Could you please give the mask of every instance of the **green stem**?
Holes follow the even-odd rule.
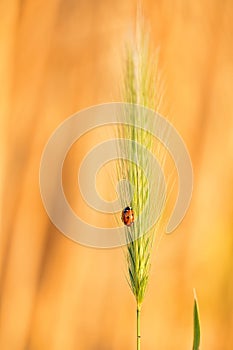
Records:
[[[140,321],[141,311],[139,306],[137,306],[137,350],[140,350],[141,348],[141,340],[140,325]]]

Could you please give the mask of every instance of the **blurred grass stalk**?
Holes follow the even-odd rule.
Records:
[[[162,212],[164,205],[166,199],[164,193],[158,191],[158,198],[154,198],[150,199],[152,204],[146,207],[146,203],[150,198],[149,187],[150,182],[159,187],[160,180],[149,159],[149,152],[155,153],[160,162],[162,169],[165,161],[166,152],[148,131],[135,127],[134,121],[137,113],[141,113],[149,130],[153,130],[153,126],[148,125],[149,121],[146,118],[146,113],[141,112],[137,105],[152,109],[156,112],[159,110],[162,100],[163,94],[158,71],[158,54],[151,55],[149,45],[149,36],[145,32],[141,12],[139,9],[138,13],[136,33],[136,40],[131,44],[126,46],[125,66],[123,71],[122,100],[134,106],[130,113],[126,114],[126,123],[118,127],[118,137],[124,139],[129,139],[133,141],[126,146],[120,146],[119,153],[119,159],[117,165],[117,172],[118,180],[127,179],[131,185],[120,182],[119,191],[119,196],[121,201],[122,209],[128,206],[133,208],[135,216],[135,220],[134,224],[125,227],[125,231],[127,242],[126,254],[128,275],[128,283],[136,299],[137,313],[137,350],[140,350],[141,344],[140,319],[141,315],[141,309],[148,283],[151,264],[151,256],[153,244],[157,234],[162,231],[163,221],[160,217],[155,226],[147,232],[143,232],[146,226],[145,223],[151,215],[155,215],[156,208]],[[133,158],[141,165],[140,167],[131,161],[124,160]],[[120,156],[124,154],[124,159]],[[130,121],[130,125],[126,124]]]

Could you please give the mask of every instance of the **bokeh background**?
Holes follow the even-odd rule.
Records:
[[[58,232],[48,219],[41,201],[38,183],[39,164],[43,148],[53,130],[66,118],[77,111],[95,104],[120,100],[119,87],[124,43],[130,36],[135,23],[136,1],[117,0],[0,0],[0,38],[1,190],[2,202],[1,268],[0,349],[5,350],[94,350],[135,349],[135,304],[124,275],[124,261],[121,249],[97,250],[76,244]],[[233,70],[233,2],[229,0],[205,0],[201,1],[181,0],[144,0],[144,14],[150,28],[152,46],[159,49],[160,64],[166,84],[166,113],[185,140],[193,162],[195,181],[191,206],[182,224],[172,235],[164,237],[154,255],[150,284],[143,310],[142,321],[142,349],[179,350],[192,349],[192,330],[193,286],[197,290],[201,318],[202,336],[202,350],[233,350],[233,216],[233,97],[232,92]],[[86,137],[76,149],[76,163],[68,162],[67,168],[75,169],[93,137]]]

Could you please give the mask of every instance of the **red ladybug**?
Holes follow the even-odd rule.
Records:
[[[121,218],[123,222],[126,226],[131,226],[133,224],[134,220],[134,212],[132,208],[133,207],[127,207],[122,211],[122,214]]]

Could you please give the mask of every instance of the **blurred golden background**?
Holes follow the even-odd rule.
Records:
[[[119,83],[122,66],[122,49],[135,23],[136,1],[88,0],[0,0],[0,39],[1,187],[2,203],[1,264],[0,350],[94,350],[135,349],[135,304],[124,275],[124,261],[121,249],[99,250],[81,246],[64,237],[49,221],[41,201],[38,178],[41,153],[50,135],[63,120],[80,109],[101,103],[120,100]],[[168,115],[188,146],[193,163],[195,180],[192,202],[186,217],[174,234],[164,237],[154,257],[150,283],[142,314],[142,349],[179,350],[192,349],[192,314],[193,302],[192,287],[196,288],[198,294],[202,332],[202,350],[233,350],[233,185],[233,105],[232,92],[233,70],[233,2],[229,0],[205,0],[201,1],[179,0],[144,0],[144,14],[150,28],[152,45],[160,50],[160,63],[166,83],[166,102]]]

